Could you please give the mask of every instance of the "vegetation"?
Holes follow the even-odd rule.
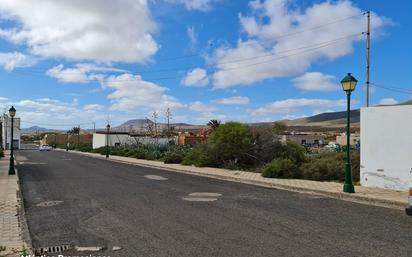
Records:
[[[4,156],[4,152],[2,148],[0,148],[0,158],[3,158]]]
[[[254,128],[237,122],[230,122],[223,124],[216,120],[212,120],[208,123],[211,133],[207,140],[194,146],[182,146],[170,145],[162,146],[154,144],[148,145],[139,144],[131,146],[109,147],[110,155],[122,156],[150,160],[158,160],[167,163],[179,163],[185,165],[192,165],[200,167],[214,167],[232,169],[238,169],[261,172],[263,177],[271,178],[302,179],[325,181],[343,181],[344,177],[345,153],[332,151],[323,152],[316,154],[309,153],[303,146],[293,143],[282,144],[279,140],[279,135],[285,131],[287,127],[282,123],[277,122],[271,126]],[[106,146],[98,149],[93,149],[90,143],[70,144],[70,150],[98,153],[104,155],[106,154]],[[360,161],[359,152],[352,150],[352,164],[354,181],[359,181],[359,173]],[[66,148],[66,145],[61,145],[60,148]]]

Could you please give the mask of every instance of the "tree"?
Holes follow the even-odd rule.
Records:
[[[281,134],[285,131],[287,130],[287,125],[285,123],[281,122],[274,122],[273,126],[273,130],[276,135],[280,135]]]
[[[80,132],[80,127],[74,127],[67,132],[70,134],[79,134]]]
[[[223,164],[236,164],[250,158],[250,154],[253,149],[252,136],[250,131],[248,127],[240,123],[234,122],[229,122],[219,126],[207,141],[208,144],[210,144],[216,155]]]
[[[221,121],[220,121],[213,119],[211,120],[207,123],[207,127],[208,126],[210,131],[213,132],[221,125]]]

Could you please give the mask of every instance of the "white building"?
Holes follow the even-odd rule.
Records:
[[[11,136],[11,119],[8,115],[4,114],[4,115],[0,117],[0,131],[1,135],[0,136],[1,140],[0,145],[4,149],[8,149],[10,148]],[[14,149],[20,149],[21,137],[20,118],[14,118],[14,122],[13,127],[14,127],[13,134],[13,141]]]
[[[171,140],[175,140],[174,138],[170,140],[166,138],[155,138],[144,136],[145,137],[139,136],[141,137],[135,136],[131,136],[126,132],[110,132],[108,139],[108,146],[122,146],[126,145],[147,144],[156,144],[163,145],[167,144]],[[106,138],[107,134],[104,132],[98,132],[93,134],[93,149],[95,149],[106,146]]]
[[[363,186],[377,187],[404,191],[408,190],[412,180],[412,105],[403,105],[401,106],[369,107],[361,109],[361,158],[360,181]]]

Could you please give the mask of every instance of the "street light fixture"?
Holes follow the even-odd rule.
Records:
[[[13,105],[9,110],[9,115],[11,118],[11,131],[10,150],[10,159],[9,170],[8,175],[15,175],[14,158],[13,148],[14,148],[13,144],[14,132],[14,118],[16,114],[16,110]]]
[[[110,126],[111,125],[107,124],[106,129],[107,129],[106,134],[106,158],[109,158],[109,140]]]
[[[348,73],[347,76],[344,77],[341,82],[343,90],[346,92],[347,96],[347,123],[346,134],[347,138],[346,142],[346,154],[345,173],[345,177],[343,189],[343,192],[350,193],[355,193],[354,184],[353,186],[352,170],[350,156],[350,101],[351,93],[355,90],[357,82],[356,78],[355,78],[350,74],[352,73]]]

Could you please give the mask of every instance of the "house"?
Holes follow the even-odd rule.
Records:
[[[0,117],[0,131],[1,135],[0,136],[1,140],[0,145],[3,149],[10,149],[11,137],[11,118],[6,114],[4,114],[4,115]],[[21,143],[21,128],[20,126],[21,122],[20,118],[14,118],[13,129],[13,145],[14,149],[20,149]]]
[[[280,135],[280,139],[279,139],[281,143],[285,144],[288,142],[292,142],[303,145],[312,146],[316,146],[323,145],[325,142],[325,137],[322,135],[314,133],[292,133],[294,132],[286,134]]]
[[[336,143],[342,146],[346,146],[347,144],[347,140],[346,133],[339,134],[341,135],[336,136]],[[360,134],[358,133],[351,133],[350,138],[350,145],[353,146],[359,143],[360,143]]]
[[[411,131],[412,125],[412,105],[401,105],[397,106],[392,106],[370,107],[361,109],[361,149],[360,182],[362,186],[377,187],[405,191],[409,190],[412,180],[412,160],[411,156],[412,150],[412,135]]]
[[[179,132],[178,135],[177,144],[180,145],[194,145],[196,144],[204,141],[207,140],[207,135],[206,131],[202,130],[197,134],[196,134],[189,132]]]

